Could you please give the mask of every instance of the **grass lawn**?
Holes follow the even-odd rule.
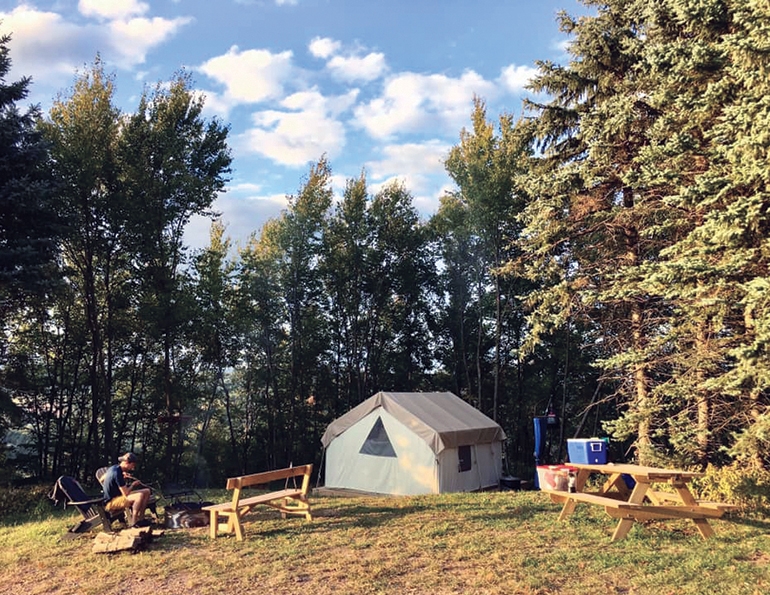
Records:
[[[284,520],[266,506],[246,518],[243,543],[230,536],[209,540],[208,529],[168,530],[141,553],[93,554],[91,548],[93,535],[68,540],[61,537],[79,517],[72,509],[51,511],[43,504],[36,513],[5,519],[0,525],[0,585],[8,595],[68,594],[87,595],[139,595],[246,593],[335,595],[350,594],[610,594],[770,594],[770,518],[738,514],[711,522],[717,536],[704,542],[690,521],[671,521],[636,524],[625,541],[609,542],[616,522],[598,507],[582,504],[567,522],[556,522],[560,507],[538,492],[489,492],[411,497],[311,497],[315,519],[311,523],[297,517]],[[209,492],[207,500],[227,501],[225,492]]]

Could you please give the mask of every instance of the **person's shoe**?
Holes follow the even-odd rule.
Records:
[[[152,520],[150,519],[146,519],[146,518],[138,521],[132,526],[137,527],[148,527],[152,526]]]

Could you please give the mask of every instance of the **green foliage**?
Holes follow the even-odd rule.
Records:
[[[35,485],[24,485],[22,486],[0,486],[0,517],[5,518],[22,516],[23,515],[32,518],[38,518],[50,512],[52,508],[52,503],[48,496],[50,492],[50,487]]]
[[[529,297],[531,333],[526,344],[531,349],[556,328],[581,320],[608,393],[618,404],[616,420],[604,420],[617,439],[635,438],[636,457],[648,460],[677,458],[686,463],[724,462],[727,453],[768,461],[761,421],[766,411],[770,375],[765,370],[766,210],[766,152],[761,129],[767,117],[766,83],[755,75],[768,69],[766,46],[767,12],[758,5],[718,0],[673,0],[655,3],[613,0],[583,2],[597,10],[583,19],[560,16],[562,28],[573,37],[570,49],[573,58],[565,67],[543,62],[531,88],[548,94],[543,103],[529,103],[536,116],[518,126],[542,151],[522,177],[533,198],[523,211],[522,266],[511,264],[539,286]]]
[[[23,374],[18,374],[21,365],[8,345],[13,334],[26,326],[25,314],[45,308],[47,298],[60,289],[60,273],[57,260],[57,245],[63,228],[60,209],[56,197],[56,180],[52,175],[49,148],[38,128],[40,113],[38,108],[30,107],[23,111],[18,106],[27,96],[30,79],[26,78],[13,82],[5,82],[11,66],[9,36],[0,36],[0,330],[0,437],[10,427],[18,424],[23,412],[15,395],[26,390],[28,383]]]
[[[10,304],[52,291],[56,286],[56,246],[61,229],[60,214],[55,198],[55,181],[51,175],[48,146],[36,126],[41,116],[38,108],[30,107],[23,113],[17,105],[27,97],[30,79],[25,78],[9,84],[5,80],[11,66],[8,36],[1,36],[0,41],[0,186],[0,242],[0,323],[6,324]]]
[[[766,514],[770,513],[770,470],[759,467],[737,463],[728,466],[718,467],[710,465],[706,468],[704,477],[693,480],[692,485],[696,494],[699,498],[711,501],[732,503],[740,506],[742,510]]]

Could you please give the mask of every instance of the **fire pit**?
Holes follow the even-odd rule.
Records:
[[[171,529],[203,527],[209,525],[209,515],[207,511],[201,510],[203,506],[214,504],[211,502],[198,501],[200,502],[175,502],[165,507],[164,512],[164,527]]]
[[[195,490],[176,485],[166,486],[163,492],[163,498],[171,502],[164,507],[164,526],[170,529],[203,527],[209,525],[209,513],[200,509],[214,503],[203,501],[201,497]],[[195,497],[197,501],[190,500],[191,495]]]

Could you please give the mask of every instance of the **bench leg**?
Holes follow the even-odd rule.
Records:
[[[715,535],[713,528],[709,524],[707,519],[692,519],[704,540]]]
[[[673,485],[681,500],[685,505],[692,506],[698,506],[698,502],[689,490],[685,482],[673,482]],[[714,531],[705,518],[695,518],[697,519],[692,519],[701,535],[705,539],[714,536]]]
[[[633,525],[634,521],[633,519],[621,519],[618,524],[612,537],[611,541],[617,541],[625,538],[628,534],[630,530]]]
[[[576,507],[577,502],[574,500],[567,499],[564,503],[562,510],[559,515],[558,520],[561,521],[565,520],[567,517],[573,513]]]
[[[216,539],[218,532],[218,515],[217,511],[210,511],[210,539]]]
[[[242,525],[240,521],[240,516],[236,511],[231,517],[231,526],[234,530],[236,537],[238,541],[243,541]]]

